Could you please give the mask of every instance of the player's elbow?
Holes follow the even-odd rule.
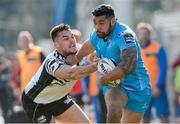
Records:
[[[137,62],[137,59],[134,59],[129,67],[126,72],[128,74],[126,75],[133,73],[135,71]]]
[[[128,69],[128,74],[133,73],[134,72],[136,67],[136,63],[133,63],[130,67],[129,71]]]

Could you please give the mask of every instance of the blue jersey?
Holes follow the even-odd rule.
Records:
[[[121,52],[125,49],[129,48],[130,47],[136,47],[138,56],[137,63],[135,70],[133,72],[121,79],[122,83],[120,86],[123,87],[128,90],[137,91],[141,91],[145,89],[146,88],[150,89],[150,80],[145,67],[141,56],[140,47],[138,40],[134,32],[127,26],[123,24],[116,21],[114,29],[110,37],[105,41],[97,35],[95,31],[93,31],[90,37],[90,41],[94,48],[95,48],[97,56],[101,58],[107,58],[111,59],[117,64],[119,64],[121,61]]]

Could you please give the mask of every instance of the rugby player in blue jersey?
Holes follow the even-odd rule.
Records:
[[[113,60],[117,65],[115,69],[110,73],[103,75],[98,75],[98,83],[104,86],[103,89],[105,96],[106,103],[107,107],[107,123],[117,123],[121,122],[124,123],[128,123],[132,122],[139,123],[142,118],[144,113],[148,107],[151,96],[151,91],[150,80],[143,62],[141,56],[140,49],[137,37],[134,33],[129,27],[124,24],[120,23],[115,17],[114,11],[111,5],[103,4],[98,6],[92,11],[94,26],[94,30],[90,36],[90,38],[85,42],[81,48],[76,54],[75,56],[70,56],[66,59],[68,63],[73,64],[79,61],[84,57],[95,51],[99,58],[108,58]],[[117,86],[112,87],[112,85],[108,85],[112,82],[121,79],[121,84]]]

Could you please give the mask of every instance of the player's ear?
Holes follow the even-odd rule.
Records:
[[[111,20],[111,25],[112,23],[113,27],[116,21],[115,17],[114,16]]]
[[[57,48],[59,45],[56,39],[52,42],[54,43],[54,47]]]

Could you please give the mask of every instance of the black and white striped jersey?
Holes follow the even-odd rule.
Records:
[[[77,80],[71,80],[57,79],[54,75],[56,70],[62,66],[60,65],[66,64],[65,61],[66,58],[57,52],[57,50],[54,51],[48,55],[39,69],[28,84],[25,89],[25,95],[26,93],[29,97],[31,99],[35,102],[44,104],[59,100],[60,99],[69,93],[71,90],[76,81]]]

